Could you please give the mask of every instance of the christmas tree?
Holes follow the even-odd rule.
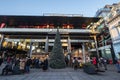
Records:
[[[62,47],[60,35],[59,31],[57,28],[57,33],[56,33],[54,45],[51,53],[50,54],[49,66],[52,68],[57,69],[65,68],[66,66],[65,60]]]

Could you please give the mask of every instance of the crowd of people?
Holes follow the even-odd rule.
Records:
[[[1,74],[3,75],[7,75],[9,73],[7,72],[12,72],[14,74],[20,74],[29,73],[30,72],[30,68],[42,68],[43,71],[46,71],[48,68],[48,60],[49,59],[45,58],[42,60],[38,59],[40,58],[35,58],[25,57],[17,58],[13,56],[11,57],[12,56],[8,56],[8,57],[4,59],[0,56],[0,68],[2,69],[1,72],[2,70]],[[91,58],[87,56],[85,60],[85,62],[88,62],[94,65],[95,67],[96,68],[101,67],[105,70],[109,69],[107,67],[108,61],[107,59],[103,57],[98,57],[100,58],[93,57]],[[72,60],[71,64],[70,62],[70,58],[69,60],[66,56],[65,58],[66,66],[70,66],[74,68],[74,70],[78,70],[76,69],[81,68],[83,67],[83,63],[84,63],[82,58],[78,57],[73,57]],[[114,63],[116,67],[118,72],[120,73],[120,59],[119,59],[114,62]],[[110,62],[111,64],[111,61]]]
[[[97,59],[96,57],[92,57],[91,59],[88,57],[86,57],[86,61],[85,62],[90,63],[94,65],[96,69],[100,68],[104,70],[107,70],[108,69],[107,65],[110,64],[114,64],[116,68],[116,69],[120,74],[120,59],[116,59],[114,63],[110,60],[108,60],[108,59],[104,57],[100,57]],[[74,57],[72,60],[72,67],[76,70],[79,68],[83,67],[84,62],[83,61],[82,58]]]
[[[0,58],[0,65],[2,73],[1,71],[2,76],[3,75],[7,75],[10,71],[12,74],[16,74],[29,73],[30,72],[30,68],[42,68],[44,71],[48,69],[48,62],[47,58],[42,61],[39,61],[41,60],[36,58],[32,59],[28,57],[24,58],[7,57],[7,59],[3,60],[1,56]]]

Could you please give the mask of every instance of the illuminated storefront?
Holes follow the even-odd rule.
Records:
[[[2,37],[1,40],[1,42],[3,46],[7,46],[5,45],[10,42],[11,48],[15,47],[22,50],[26,50],[30,52],[34,51],[36,48],[40,48],[39,52],[43,50],[43,51],[47,53],[51,52],[53,45],[56,32],[56,28],[59,27],[59,31],[61,35],[61,40],[63,48],[64,53],[71,53],[77,51],[75,50],[79,51],[75,54],[79,53],[80,49],[82,52],[80,53],[87,53],[88,46],[86,44],[93,42],[94,42],[94,36],[99,32],[93,31],[90,29],[85,29],[92,23],[96,23],[101,18],[92,17],[74,16],[53,16],[17,16],[1,15],[0,18],[0,24],[2,25],[0,31],[1,35],[4,37],[2,41]],[[5,23],[4,24],[4,25],[1,24]],[[6,41],[7,43],[5,43]],[[83,50],[84,49],[86,50]]]

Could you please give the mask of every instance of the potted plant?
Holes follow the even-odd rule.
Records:
[[[84,63],[83,66],[84,73],[85,72],[89,74],[96,74],[97,72],[95,66],[89,62],[88,63]]]

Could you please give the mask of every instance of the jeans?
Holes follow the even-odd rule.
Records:
[[[30,72],[30,66],[26,66],[26,69],[25,67],[26,72]]]
[[[118,64],[115,64],[116,67],[119,72],[120,70],[120,64],[116,63]]]

